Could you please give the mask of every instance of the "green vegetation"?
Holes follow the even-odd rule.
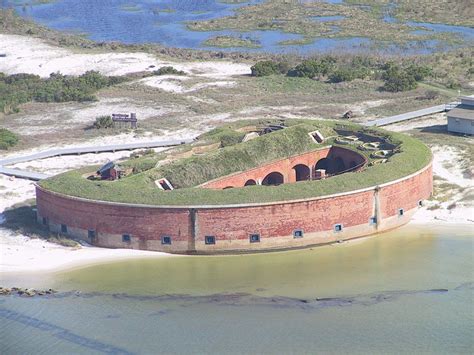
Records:
[[[454,25],[468,26],[473,27],[474,11],[472,5],[469,1],[461,0],[445,0],[441,1],[423,0],[411,1],[413,0],[344,0],[349,4],[373,6],[376,9],[383,9],[388,12],[393,16],[400,20],[407,21],[411,21],[437,23],[442,23]],[[393,4],[394,6],[389,6]]]
[[[0,128],[0,150],[6,150],[13,146],[17,144],[19,139],[18,138],[14,133],[6,129],[2,128]]]
[[[178,70],[171,66],[164,66],[153,72],[154,75],[186,75],[186,72],[179,70]]]
[[[413,64],[405,68],[404,68],[392,63],[387,63],[385,66],[385,71],[382,76],[385,82],[383,87],[385,91],[393,92],[406,91],[414,89],[417,87],[417,83],[432,73],[432,69],[427,66],[418,66]]]
[[[440,40],[446,43],[464,43],[461,38],[452,33],[446,32],[416,32],[417,29],[427,29],[421,26],[411,26],[401,21],[384,21],[384,14],[392,12],[391,0],[353,0],[349,2],[333,3],[322,1],[301,1],[273,0],[242,7],[237,10],[235,14],[229,16],[201,21],[188,22],[188,27],[193,30],[204,31],[232,30],[239,31],[274,30],[301,35],[302,39],[297,39],[298,44],[304,44],[319,38],[340,38],[365,37],[374,41],[377,46],[382,47],[394,43],[401,46],[417,43],[422,46],[422,42],[429,40]],[[406,0],[395,0],[402,5],[394,15],[403,20],[420,20],[426,22],[446,23],[441,11],[433,18],[429,18],[432,8],[440,8],[445,10],[445,17],[457,24],[472,25],[472,11],[466,3],[460,4],[463,0],[449,0],[438,6],[427,0],[422,0],[422,6],[418,2]],[[339,16],[331,21],[318,21],[317,17]],[[464,11],[455,13],[449,5],[454,3],[461,5],[453,7]],[[296,44],[294,39],[285,44]]]
[[[272,134],[265,135],[242,144],[235,144],[205,155],[183,159],[161,166],[151,173],[154,179],[165,177],[177,188],[190,187],[199,185],[207,181],[239,171],[243,171],[283,157],[296,155],[316,148],[317,146],[310,138],[307,133],[315,128],[312,126],[303,125],[294,126]]]
[[[251,75],[256,77],[267,76],[277,74],[286,74],[288,71],[288,63],[284,62],[280,62],[269,60],[265,60],[267,61],[262,61],[258,62],[251,67]]]
[[[203,45],[208,46],[224,48],[240,47],[251,48],[257,48],[262,47],[258,41],[251,38],[242,36],[238,37],[226,35],[220,35],[222,36],[217,36],[210,38],[203,42]]]
[[[257,62],[254,66],[251,67],[252,75],[258,77],[279,74],[285,74],[290,77],[317,79],[321,81],[328,81],[332,83],[348,82],[357,79],[367,79],[376,80],[381,77],[385,82],[383,89],[390,92],[395,92],[411,90],[417,88],[417,83],[433,75],[433,70],[429,65],[407,64],[408,61],[399,64],[392,61],[385,62],[368,57],[358,56],[354,56],[349,61],[341,57],[336,57],[332,55],[327,55],[311,59],[303,60],[301,63],[290,69],[288,62],[279,62],[270,60]]]
[[[96,100],[95,94],[99,89],[128,80],[123,77],[108,77],[94,71],[89,71],[77,77],[63,75],[59,73],[52,73],[49,78],[44,79],[36,75],[28,74],[15,74],[8,76],[0,72],[0,111],[6,114],[20,111],[18,105],[31,101],[44,102],[91,101]]]
[[[304,60],[304,61],[288,71],[287,76],[298,77],[314,78],[319,76],[326,75],[335,67],[335,63],[336,59],[331,56],[326,56],[319,59],[314,59]]]
[[[97,129],[103,129],[112,128],[114,125],[114,123],[110,115],[105,115],[103,116],[96,117],[96,121],[94,123],[94,127]]]
[[[398,133],[391,133],[378,129],[368,130],[353,124],[346,124],[342,128],[339,123],[333,121],[287,120],[289,128],[263,136],[247,142],[233,145],[202,155],[176,160],[114,182],[86,180],[82,175],[88,172],[94,171],[96,167],[91,167],[65,173],[39,182],[43,188],[62,193],[91,199],[157,205],[211,205],[268,202],[308,198],[373,186],[391,181],[416,172],[428,164],[431,158],[431,151],[417,139]],[[387,163],[370,166],[361,172],[338,175],[322,181],[307,181],[294,184],[285,184],[278,186],[255,186],[222,190],[217,190],[188,187],[177,189],[173,191],[163,191],[155,187],[154,180],[161,177],[166,177],[176,186],[195,186],[205,181],[260,165],[275,160],[321,147],[312,141],[307,133],[317,128],[326,136],[330,136],[338,127],[354,132],[362,131],[372,135],[387,137],[391,142],[400,144],[398,153],[390,157]],[[200,141],[214,142],[228,129],[236,130],[249,124],[247,120],[211,132],[201,137]],[[332,139],[326,144],[336,144]],[[348,145],[343,146],[354,150]]]

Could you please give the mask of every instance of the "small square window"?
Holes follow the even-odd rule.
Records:
[[[398,211],[398,216],[400,216],[400,217],[404,215],[404,209],[402,208],[401,207]]]
[[[301,229],[297,229],[293,231],[293,237],[296,238],[302,238],[303,236],[303,230]]]
[[[341,232],[343,229],[343,225],[341,224],[338,224],[334,225],[334,231],[337,232]]]
[[[375,215],[374,217],[370,217],[369,221],[369,225],[373,225],[377,224],[377,218]]]
[[[67,225],[63,224],[61,224],[61,233],[67,233]]]
[[[260,242],[260,235],[258,234],[250,234],[249,240],[250,238],[250,243],[256,243]]]
[[[130,243],[131,241],[131,236],[128,234],[123,234],[122,237],[122,242],[126,243]]]
[[[163,236],[161,239],[161,243],[165,245],[170,245],[171,243],[171,237],[169,236]]]
[[[205,236],[205,244],[208,245],[212,245],[216,243],[215,236]]]
[[[48,218],[47,217],[43,217],[42,220],[42,224],[44,225],[48,225]]]
[[[88,230],[88,238],[92,240],[95,239],[96,235],[96,234],[95,230]]]

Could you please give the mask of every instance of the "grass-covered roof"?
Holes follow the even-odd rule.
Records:
[[[201,136],[197,142],[190,145],[182,146],[168,154],[164,153],[130,160],[121,164],[133,167],[136,173],[117,181],[101,181],[87,180],[83,174],[95,171],[97,167],[89,167],[71,171],[43,180],[39,184],[42,188],[64,194],[88,199],[137,204],[172,206],[193,206],[261,203],[303,199],[344,192],[382,184],[404,177],[425,167],[431,161],[431,153],[428,147],[416,139],[406,135],[371,128],[369,133],[374,136],[385,137],[391,142],[396,144],[398,153],[390,157],[386,163],[369,166],[363,172],[342,174],[323,180],[301,182],[276,186],[252,186],[222,190],[207,189],[195,187],[204,182],[237,172],[247,170],[280,159],[296,155],[329,145],[338,145],[333,137],[322,144],[316,144],[307,133],[318,129],[325,137],[337,136],[337,131],[367,132],[366,128],[354,124],[331,121],[299,120],[288,120],[286,129],[264,135],[244,143],[237,143],[244,134],[243,128],[250,125],[255,125],[256,121],[242,121],[215,129]],[[188,154],[193,147],[213,144],[217,142],[227,146],[197,155]],[[164,191],[158,188],[153,181],[159,178],[167,178],[177,189],[170,191]],[[357,151],[363,154],[370,160],[370,152]],[[356,146],[344,145],[343,148],[356,149]]]

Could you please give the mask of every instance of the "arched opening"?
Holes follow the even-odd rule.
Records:
[[[295,169],[296,177],[296,181],[303,181],[310,180],[310,168],[307,166],[303,164],[299,164],[293,167],[294,171]]]
[[[262,182],[262,185],[279,185],[284,183],[284,178],[282,174],[278,172],[273,172],[265,176],[265,177]]]
[[[327,158],[323,158],[319,160],[318,161],[315,166],[315,170],[321,169],[328,170],[329,166],[329,159]]]
[[[358,164],[354,161],[351,161],[349,165],[350,170],[351,169],[356,167],[357,165]]]
[[[345,171],[346,169],[343,159],[340,157],[336,157],[334,160],[335,169],[334,173],[339,173]]]
[[[256,185],[256,181],[252,179],[250,179],[246,181],[244,185],[245,186],[251,186]]]

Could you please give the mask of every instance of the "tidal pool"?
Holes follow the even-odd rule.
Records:
[[[181,256],[152,260],[139,259],[98,265],[46,275],[30,274],[3,276],[2,285],[7,286],[54,288],[60,291],[55,296],[27,298],[15,296],[0,297],[0,340],[3,345],[2,353],[202,353],[313,353],[317,352],[346,353],[473,353],[474,312],[473,299],[474,286],[473,233],[469,228],[407,226],[391,232],[351,242],[297,251],[235,256]]]

